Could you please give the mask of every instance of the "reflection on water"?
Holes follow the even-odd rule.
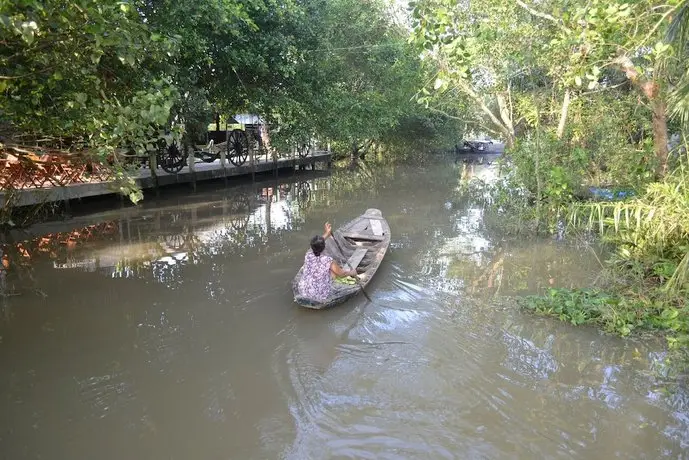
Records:
[[[112,219],[75,229],[69,222],[62,225],[53,223],[34,227],[28,235],[20,233],[5,236],[5,244],[1,245],[5,289],[10,291],[22,288],[22,273],[31,269],[34,264],[50,260],[54,269],[96,272],[116,278],[151,278],[170,287],[178,283],[185,265],[207,263],[215,257],[232,253],[240,255],[251,250],[266,251],[270,243],[278,243],[284,234],[297,231],[303,219],[301,210],[311,202],[319,203],[324,201],[323,192],[327,191],[330,178],[279,183],[256,190],[245,188],[233,189],[231,194],[197,204],[163,206],[151,209],[131,210],[111,215]],[[58,231],[41,233],[42,227],[63,227]],[[17,279],[9,286],[12,275]]]
[[[669,393],[653,375],[663,347],[653,341],[623,340],[523,313],[496,298],[536,292],[547,286],[586,286],[600,269],[593,248],[549,240],[510,241],[484,228],[481,209],[464,205],[456,195],[459,178],[472,173],[465,165],[425,167],[382,167],[310,177],[300,176],[249,187],[222,189],[44,225],[4,236],[2,247],[0,343],[2,409],[6,416],[0,424],[0,442],[7,458],[451,458],[656,458],[664,454],[683,459],[689,446],[688,394],[679,388]],[[390,222],[393,240],[387,257],[368,289],[372,302],[359,297],[331,311],[305,311],[292,304],[290,282],[302,260],[310,236],[320,232],[326,219],[338,226],[369,207],[379,207]],[[492,167],[475,167],[473,173],[490,177]]]

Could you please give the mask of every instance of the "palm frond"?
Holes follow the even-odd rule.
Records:
[[[689,0],[684,0],[676,6],[676,12],[668,28],[666,35],[666,41],[673,44],[681,62],[689,51]],[[689,129],[689,71],[688,69],[677,85],[670,98],[671,116],[678,118],[688,131]]]
[[[681,52],[685,50],[683,48],[687,46],[689,37],[689,1],[685,0],[676,6],[676,12],[670,24],[666,33],[666,41],[672,43],[678,44],[677,51]]]
[[[664,287],[666,291],[673,293],[678,293],[689,280],[689,252],[687,252],[681,260],[677,266],[673,274]]]

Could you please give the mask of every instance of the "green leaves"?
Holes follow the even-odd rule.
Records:
[[[38,25],[33,21],[25,21],[27,22],[22,22],[19,26],[23,40],[29,45],[33,43],[36,33],[38,29]]]
[[[521,306],[541,314],[553,316],[576,325],[589,323],[598,324],[608,331],[623,336],[628,336],[634,331],[640,329],[660,329],[670,334],[681,333],[677,335],[669,335],[668,342],[673,343],[684,339],[689,328],[689,316],[676,308],[662,305],[646,298],[632,298],[615,293],[589,289],[573,289],[551,288],[543,296],[528,296],[521,301]]]
[[[7,52],[0,54],[0,66],[3,70],[6,84],[4,90],[7,97],[0,101],[0,110],[11,119],[15,128],[32,132],[44,137],[64,136],[89,138],[88,128],[104,116],[101,105],[112,98],[125,100],[138,90],[148,85],[156,72],[149,67],[137,67],[137,63],[159,60],[162,43],[153,45],[150,34],[138,15],[128,16],[129,6],[111,1],[101,2],[86,0],[78,2],[38,1],[10,2],[0,18],[0,33]]]
[[[23,41],[29,46],[33,43],[38,32],[38,24],[32,20],[25,20],[24,15],[16,15],[10,16],[4,15],[0,15],[0,25],[7,30],[12,32],[16,35],[20,36]]]
[[[661,57],[667,53],[671,50],[671,45],[667,44],[662,41],[658,41],[653,48],[653,52],[657,57]]]

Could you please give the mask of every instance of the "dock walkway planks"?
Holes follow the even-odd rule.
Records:
[[[314,165],[318,163],[330,165],[331,159],[331,154],[327,152],[318,152],[307,157],[283,158],[275,162],[271,160],[257,161],[254,168],[248,163],[238,167],[227,162],[224,169],[218,160],[212,163],[196,162],[193,174],[187,166],[175,174],[165,173],[161,168],[157,170],[158,183],[160,187],[171,185],[221,179],[225,177],[233,177],[250,175],[254,173],[263,173],[287,169],[293,169],[299,166]],[[113,194],[117,193],[112,182],[93,182],[68,185],[63,187],[51,187],[18,189],[12,191],[12,206],[26,206],[42,203],[63,201],[94,196]],[[149,170],[144,168],[135,179],[142,189],[152,189],[154,184]],[[6,192],[0,190],[0,202],[4,204],[7,199]]]

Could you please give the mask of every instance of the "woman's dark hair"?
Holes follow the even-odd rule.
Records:
[[[315,256],[318,256],[324,251],[325,247],[325,241],[323,237],[319,235],[312,237],[310,244],[312,250]]]

